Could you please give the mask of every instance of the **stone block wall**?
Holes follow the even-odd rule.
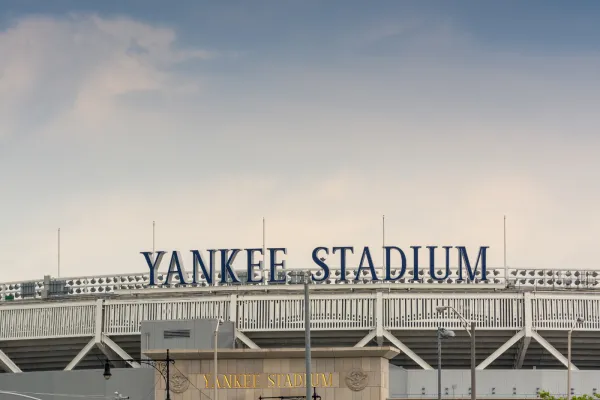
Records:
[[[268,359],[232,359],[218,360],[218,400],[257,400],[261,397],[286,396],[305,396],[305,363],[303,358],[270,358]],[[389,396],[389,361],[382,357],[363,356],[365,357],[312,358],[311,370],[316,393],[324,400],[386,400]],[[171,385],[171,399],[176,400],[214,400],[213,377],[213,360],[178,360],[170,367]],[[157,400],[165,400],[165,381],[157,372],[155,378],[158,383],[155,390]]]

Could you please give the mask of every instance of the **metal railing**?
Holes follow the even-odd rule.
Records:
[[[539,293],[400,293],[374,291],[367,293],[316,293],[311,296],[311,329],[325,331],[359,330],[370,331],[379,327],[388,330],[434,330],[441,323],[450,328],[460,328],[460,321],[450,314],[436,312],[436,306],[452,306],[469,320],[474,320],[479,330],[519,330],[529,325],[536,330],[568,330],[575,318],[582,317],[586,320],[577,330],[600,331],[600,298],[597,294]],[[297,294],[272,293],[259,295],[199,295],[184,297],[141,298],[124,300],[112,299],[91,301],[29,302],[6,303],[0,306],[0,340],[18,340],[94,336],[100,328],[105,335],[139,335],[142,321],[155,320],[181,320],[203,318],[220,318],[233,321],[240,332],[273,332],[300,331],[304,329],[304,313],[303,298]]]

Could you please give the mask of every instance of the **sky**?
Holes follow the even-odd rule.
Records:
[[[348,264],[358,265],[362,246],[372,247],[375,263],[381,264],[382,218],[385,214],[385,242],[406,249],[414,245],[464,245],[475,253],[480,246],[489,246],[488,268],[503,266],[503,220],[507,221],[507,264],[515,268],[597,268],[600,233],[600,112],[600,2],[518,1],[491,2],[469,1],[277,1],[231,2],[134,0],[122,2],[3,0],[0,9],[0,260],[4,283],[58,274],[57,230],[61,230],[60,275],[70,277],[147,271],[142,251],[152,251],[152,225],[156,220],[156,250],[181,250],[190,269],[190,249],[262,247],[262,217],[266,220],[266,247],[286,247],[288,268],[310,267],[313,247],[356,246]]]

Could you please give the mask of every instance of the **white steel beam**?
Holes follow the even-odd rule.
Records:
[[[511,347],[525,335],[525,332],[522,330],[518,332],[487,358],[476,367],[477,370],[482,370],[489,366],[492,363],[501,355]]]
[[[532,337],[533,327],[532,298],[531,293],[524,293],[524,335],[514,359],[513,366],[514,369],[521,369]]]
[[[20,373],[22,372],[20,368],[1,350],[0,351],[0,365],[2,365],[5,370],[5,371],[13,373]]]
[[[382,347],[384,338],[383,331],[384,331],[383,324],[383,292],[377,292],[376,303],[376,330],[375,332],[378,346]]]
[[[251,349],[257,349],[261,348],[257,345],[249,338],[242,332],[236,329],[235,334],[236,338],[243,342],[245,344]]]
[[[95,343],[99,344],[102,343],[103,324],[104,312],[104,300],[100,299],[96,301],[95,329],[94,327]]]
[[[106,335],[102,335],[102,344],[109,348],[111,350],[118,356],[134,368],[139,368],[141,367],[139,363],[135,361],[129,361],[133,358]],[[104,353],[103,346],[99,346]]]
[[[433,368],[415,353],[392,334],[389,331],[385,330],[383,332],[383,336],[389,340],[395,346],[404,353],[416,363],[424,369],[428,370],[432,370]]]
[[[77,355],[67,366],[64,370],[67,371],[73,370],[79,363],[89,352],[96,344],[95,338],[92,338]]]
[[[556,349],[548,342],[541,336],[536,332],[532,332],[532,337],[550,353],[561,362],[564,366],[568,368],[568,361],[566,357],[565,357]],[[576,366],[572,364],[572,370],[579,370]]]
[[[370,332],[353,347],[363,347],[367,345],[372,339],[376,337],[376,330],[374,330]]]
[[[516,369],[521,369],[530,343],[531,341],[531,336],[529,336],[525,335],[520,343],[518,351],[515,358],[513,368]]]

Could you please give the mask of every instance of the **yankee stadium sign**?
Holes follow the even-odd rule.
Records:
[[[489,246],[480,246],[475,263],[470,259],[465,246],[410,246],[413,264],[408,265],[406,252],[397,246],[384,246],[384,268],[378,276],[369,247],[358,248],[356,254],[360,253],[360,262],[349,266],[348,257],[356,251],[351,245],[345,247],[316,247],[312,252],[312,260],[321,271],[317,274],[311,273],[312,282],[321,282],[330,278],[330,266],[326,263],[328,254],[339,256],[340,281],[358,280],[361,274],[368,273],[372,281],[381,281],[392,282],[403,278],[408,268],[413,270],[413,279],[418,280],[420,268],[424,267],[435,281],[443,281],[450,276],[451,260],[455,259],[458,264],[458,281],[466,279],[474,281],[479,267],[480,280],[486,281],[486,253]],[[263,248],[249,248],[247,249],[211,249],[204,252],[190,249],[192,265],[191,280],[187,279],[187,275],[184,265],[184,259],[179,251],[171,252],[166,278],[163,285],[172,285],[175,275],[179,278],[177,284],[197,284],[203,281],[210,285],[217,284],[217,272],[221,273],[219,283],[241,283],[232,264],[241,253],[245,255],[244,271],[248,273],[246,283],[261,283],[265,280],[269,283],[284,283],[287,279],[279,273],[285,270],[283,255],[287,254],[287,248],[266,248],[269,260],[267,270],[265,264],[267,257],[263,257],[264,261],[256,261],[257,255],[263,256]],[[155,286],[157,273],[167,251],[158,251],[155,258],[153,252],[142,252],[150,272],[149,286]],[[436,249],[441,249],[444,256],[443,273],[436,274]],[[423,267],[420,263],[424,259],[428,261]],[[348,271],[352,272],[350,279],[346,276]],[[268,271],[266,280],[262,271]],[[219,259],[217,264],[217,254]]]

